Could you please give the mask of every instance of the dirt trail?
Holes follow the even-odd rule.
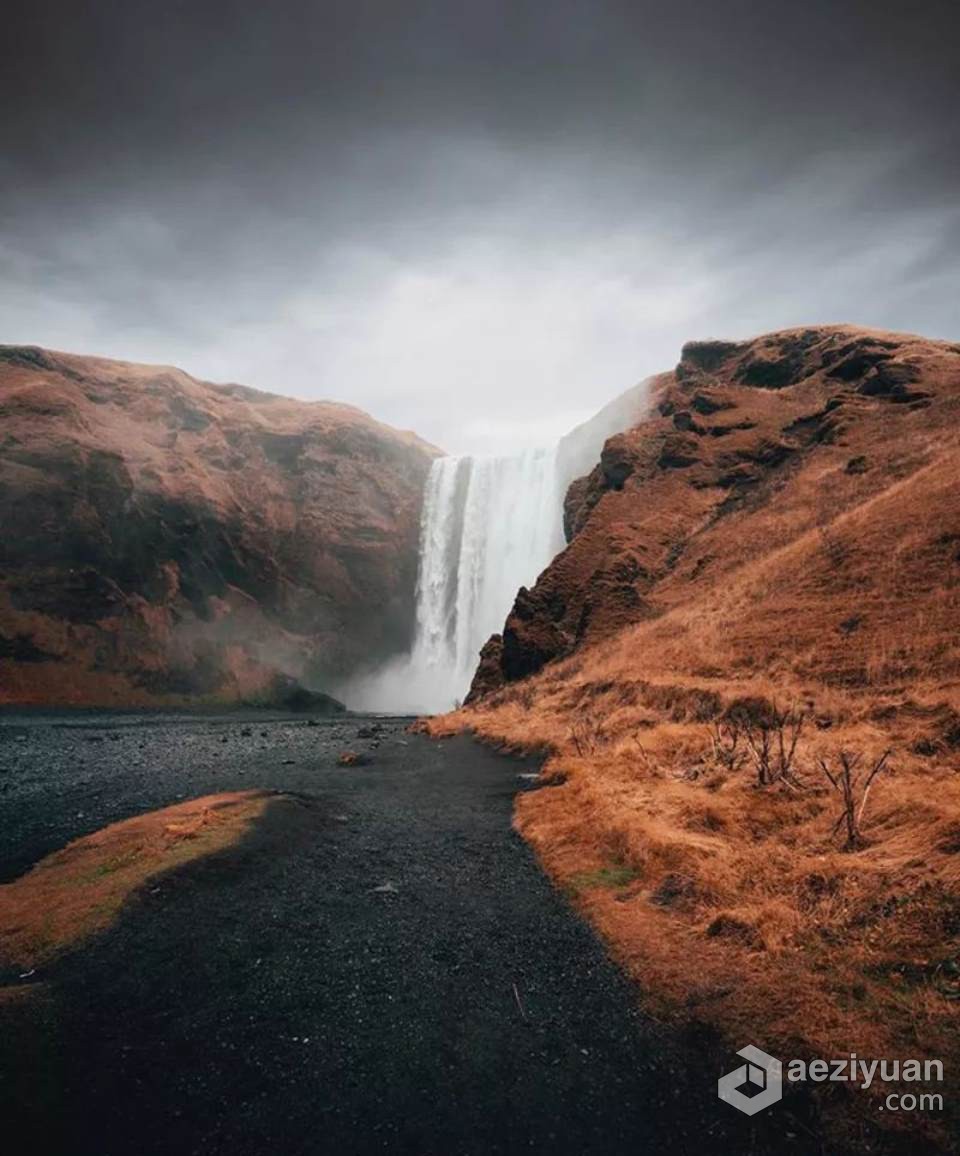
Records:
[[[363,719],[311,726],[300,720],[154,719],[6,720],[0,728],[0,873],[7,879],[58,845],[128,815],[205,793],[259,787],[284,792],[239,844],[151,883],[111,929],[78,952],[25,980],[35,998],[0,1001],[2,1088],[19,1102],[3,1107],[7,1131],[20,1119],[35,1129],[31,1151],[83,1156],[352,1153],[677,1153],[819,1151],[801,1106],[782,1104],[751,1121],[716,1100],[715,1081],[730,1058],[707,1040],[686,1038],[645,1018],[633,992],[587,927],[552,887],[510,825],[513,799],[531,765],[501,757],[462,737],[441,743],[406,734],[397,722],[358,738]],[[370,756],[368,765],[338,768],[336,756],[348,747]]]

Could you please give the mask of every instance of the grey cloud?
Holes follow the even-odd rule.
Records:
[[[519,437],[551,436],[647,373],[671,364],[684,338],[710,333],[735,335],[807,321],[847,320],[957,337],[959,96],[952,6],[932,0],[901,12],[857,2],[804,4],[735,0],[614,3],[609,0],[493,3],[281,2],[275,4],[42,1],[9,17],[14,50],[0,79],[0,313],[4,339],[179,364],[190,371],[298,394],[341,397],[452,448],[494,448]]]

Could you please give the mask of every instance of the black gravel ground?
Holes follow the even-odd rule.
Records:
[[[536,765],[503,758],[464,738],[435,743],[406,733],[403,721],[340,720],[312,725],[302,718],[101,716],[4,718],[0,726],[0,878],[11,879],[44,854],[112,821],[204,793],[250,786],[284,792],[241,845],[172,873],[132,902],[114,928],[56,966],[21,982],[44,984],[53,1001],[40,1000],[43,1043],[6,1034],[0,1052],[5,1140],[31,1129],[11,1152],[106,1156],[293,1156],[310,1153],[510,1154],[820,1152],[815,1126],[798,1105],[780,1104],[750,1121],[716,1099],[716,1078],[732,1061],[710,1039],[679,1035],[643,1016],[638,997],[511,829],[512,800]],[[344,770],[335,759],[346,748],[370,755],[369,765]]]

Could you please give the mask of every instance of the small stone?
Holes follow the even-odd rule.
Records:
[[[343,751],[338,757],[337,762],[339,766],[361,766],[369,764],[370,760],[369,756],[352,750]]]

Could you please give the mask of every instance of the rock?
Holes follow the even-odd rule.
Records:
[[[698,463],[698,450],[696,438],[685,436],[681,434],[670,434],[664,438],[657,464],[663,469],[683,469]],[[617,489],[622,488],[622,484],[610,487]]]
[[[581,527],[583,519],[588,511],[585,507],[585,500],[588,493],[590,481],[589,477],[583,477],[574,480],[568,488],[564,499],[563,520],[565,541],[569,543]]]
[[[711,390],[700,390],[693,395],[690,402],[693,409],[700,415],[711,416],[718,412],[736,407],[733,402]]]
[[[503,630],[500,665],[505,681],[515,681],[539,670],[546,662],[563,655],[571,649],[574,640],[557,624],[549,610],[543,613],[543,596],[522,586]]]
[[[277,675],[268,690],[256,700],[256,705],[291,711],[297,713],[310,712],[328,717],[347,712],[345,705],[338,700],[321,691],[306,689],[298,680],[286,675]]]
[[[502,685],[504,681],[502,666],[503,641],[501,634],[495,634],[481,647],[479,664],[475,673],[468,693],[464,701],[467,705]]]
[[[681,351],[681,358],[677,376],[681,376],[681,368],[687,372],[698,370],[712,372],[744,350],[743,344],[722,340],[701,340],[686,342]]]
[[[635,466],[629,440],[622,435],[614,435],[605,442],[601,455],[600,464],[606,489],[617,490],[622,489],[625,482],[634,471]]]

